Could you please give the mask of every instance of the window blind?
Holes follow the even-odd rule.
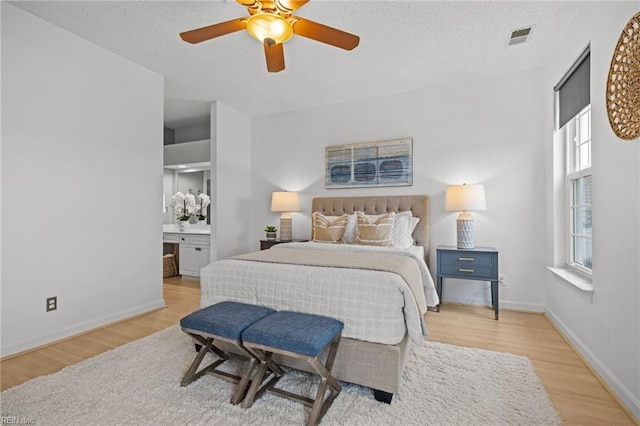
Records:
[[[558,128],[561,128],[574,117],[590,103],[590,48],[587,48],[556,86],[553,88],[558,94]]]

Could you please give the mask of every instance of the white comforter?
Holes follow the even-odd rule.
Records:
[[[285,250],[291,247],[335,251],[337,255],[346,252],[372,253],[408,257],[414,259],[423,281],[424,294],[416,298],[402,277],[394,273],[369,270],[268,263],[231,259],[224,259],[213,263],[201,269],[201,308],[225,300],[231,300],[268,306],[280,310],[290,310],[313,313],[337,318],[344,322],[343,336],[350,338],[385,344],[398,344],[407,334],[415,344],[421,345],[427,333],[423,317],[425,305],[434,306],[438,304],[438,299],[432,279],[420,251],[366,246],[311,243],[290,243],[273,246],[270,250]]]

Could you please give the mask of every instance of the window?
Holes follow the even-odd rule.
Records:
[[[567,124],[567,157],[568,161],[566,178],[567,186],[568,239],[568,264],[586,272],[590,272],[592,267],[592,187],[591,164],[591,137],[590,126],[591,108],[588,106]]]
[[[565,155],[564,180],[565,184],[563,209],[566,216],[565,237],[565,261],[568,268],[591,275],[593,262],[592,239],[592,185],[591,162],[592,158],[591,141],[590,69],[590,52],[588,47],[554,89],[556,93],[556,111],[557,135],[564,145]]]

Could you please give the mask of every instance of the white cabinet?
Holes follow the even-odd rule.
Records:
[[[187,244],[181,244],[180,249],[180,275],[187,276],[200,277],[200,269],[208,264],[210,260],[210,251],[209,247],[203,247]]]
[[[183,234],[179,236],[179,272],[181,276],[200,277],[200,269],[210,263],[210,235],[205,235]]]
[[[177,244],[180,243],[180,235],[176,233],[163,233],[163,242],[166,243],[173,243]]]

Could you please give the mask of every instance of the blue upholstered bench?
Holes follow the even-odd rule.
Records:
[[[308,425],[316,425],[330,406],[341,390],[339,383],[331,374],[332,369],[343,329],[343,323],[335,319],[316,315],[295,312],[281,311],[267,316],[245,329],[241,334],[242,344],[260,360],[260,365],[246,396],[242,402],[243,409],[251,406],[256,396],[266,389],[271,393],[300,402],[312,408],[308,421]],[[274,353],[306,361],[321,378],[315,399],[309,398],[274,388],[272,384],[265,385],[262,389],[258,389],[267,371]],[[320,356],[328,349],[328,353],[324,365],[320,360]],[[246,369],[245,376],[250,377],[253,371]],[[325,401],[328,386],[330,392]]]
[[[246,375],[239,377],[217,369],[217,367],[223,363],[230,357],[214,344],[216,340],[224,341],[233,345],[250,358],[251,369],[260,361],[242,345],[241,338],[242,332],[252,325],[276,312],[270,308],[229,301],[224,301],[199,310],[183,318],[180,322],[183,331],[191,336],[198,344],[202,345],[195,358],[181,381],[181,386],[185,386],[209,372],[237,384],[231,402],[236,405],[241,401],[250,383],[250,377]],[[284,374],[278,365],[271,361],[267,368],[274,376],[265,384],[264,388],[272,386]],[[199,366],[208,352],[214,353],[218,358],[214,362],[197,372]],[[256,387],[262,384],[258,383]]]

